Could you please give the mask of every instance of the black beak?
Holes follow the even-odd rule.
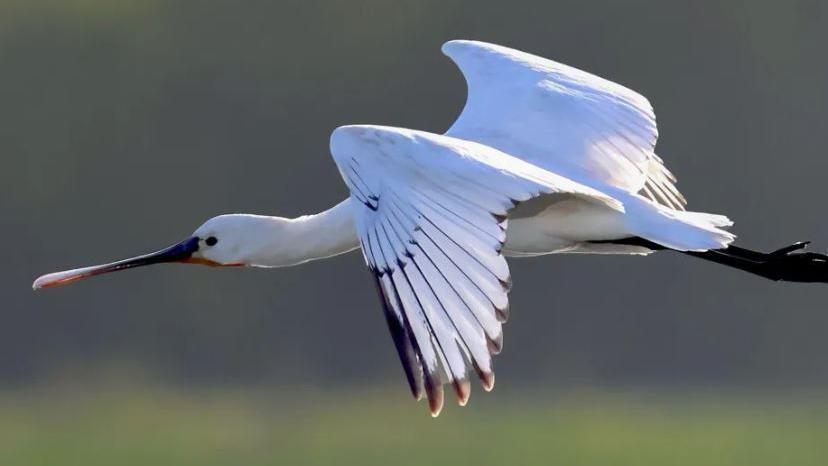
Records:
[[[191,237],[179,243],[164,249],[144,255],[105,264],[59,272],[49,274],[39,277],[33,284],[33,289],[37,289],[65,285],[79,280],[106,273],[154,264],[176,262],[188,262],[191,258],[193,253],[199,250],[199,237]]]

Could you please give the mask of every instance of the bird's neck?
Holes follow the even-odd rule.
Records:
[[[291,266],[314,260],[326,258],[352,251],[359,246],[350,198],[329,209],[318,214],[302,216],[294,219],[276,219],[274,234],[269,236],[273,243],[266,245],[258,261],[254,261],[251,265],[269,267]]]

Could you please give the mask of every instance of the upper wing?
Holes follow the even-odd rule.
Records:
[[[414,396],[419,399],[425,389],[433,416],[440,412],[443,402],[443,383],[453,383],[461,405],[466,403],[470,388],[467,376],[471,366],[477,372],[486,388],[490,390],[494,382],[490,355],[498,352],[502,341],[501,324],[506,318],[510,277],[508,266],[500,251],[505,239],[506,213],[518,202],[546,193],[569,193],[617,210],[624,210],[618,201],[601,193],[481,144],[418,131],[375,126],[348,126],[336,129],[331,138],[332,154],[358,208],[355,212],[357,229],[366,261],[373,273],[384,304],[385,315]]]
[[[654,151],[658,134],[653,109],[645,97],[620,85],[588,73],[547,59],[504,47],[475,41],[449,41],[441,48],[460,68],[467,81],[468,96],[465,108],[446,135],[483,143],[545,168],[590,185],[594,182],[612,185],[633,192],[638,192],[669,207],[683,210],[686,201],[674,186],[675,179]]]

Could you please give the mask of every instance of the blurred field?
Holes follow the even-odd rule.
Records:
[[[267,465],[292,464],[417,465],[421,464],[520,465],[526,464],[595,465],[816,466],[828,463],[828,403],[816,400],[791,402],[734,396],[685,399],[681,396],[660,397],[591,393],[530,402],[538,397],[508,396],[511,401],[483,402],[479,393],[465,410],[451,406],[436,420],[429,418],[425,408],[401,397],[390,398],[392,390],[352,392],[338,399],[316,393],[210,391],[197,394],[182,391],[116,389],[94,394],[77,390],[5,392],[0,402],[0,464],[7,466],[182,465]]]

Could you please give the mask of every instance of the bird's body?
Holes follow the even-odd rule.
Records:
[[[246,254],[241,260],[246,265],[258,267],[286,267],[343,254],[358,249],[360,245],[355,223],[355,215],[366,206],[349,197],[330,208],[317,214],[301,216],[293,219],[247,214],[231,214],[217,217],[205,225],[203,236],[207,237],[224,228],[226,224],[244,225]],[[558,253],[583,252],[633,254],[648,254],[651,250],[634,246],[593,244],[589,241],[607,240],[630,237],[624,230],[624,214],[571,198],[559,200],[554,199],[530,201],[509,211],[508,226],[502,252],[506,257],[524,257]]]
[[[591,242],[598,240],[611,240],[632,236],[626,227],[624,213],[575,198],[566,199],[537,199],[519,205],[510,211],[506,240],[503,250],[504,255],[512,257],[523,257],[556,253],[583,252],[594,247],[596,253],[602,247],[597,247]],[[603,253],[649,253],[649,250],[635,250],[621,245],[611,249],[607,247],[603,248]]]
[[[827,281],[826,256],[799,252],[801,243],[768,255],[729,246],[736,236],[723,229],[732,223],[722,215],[685,211],[685,199],[674,186],[675,179],[654,151],[657,135],[654,112],[646,98],[620,85],[555,62],[504,47],[474,41],[450,41],[442,50],[459,65],[468,83],[469,97],[462,113],[445,135],[389,126],[353,125],[336,128],[331,137],[331,152],[351,196],[323,213],[291,219],[241,214],[222,215],[209,220],[184,242],[159,252],[120,262],[42,276],[34,283],[35,288],[59,285],[96,274],[160,262],[193,262],[209,264],[284,267],[360,249],[374,277],[388,324],[414,396],[427,395],[434,416],[443,405],[443,384],[452,384],[461,405],[469,397],[469,373],[476,372],[487,390],[494,382],[491,359],[502,347],[502,324],[507,319],[510,272],[504,256],[526,257],[556,253],[646,254],[669,248],[777,280]]]

